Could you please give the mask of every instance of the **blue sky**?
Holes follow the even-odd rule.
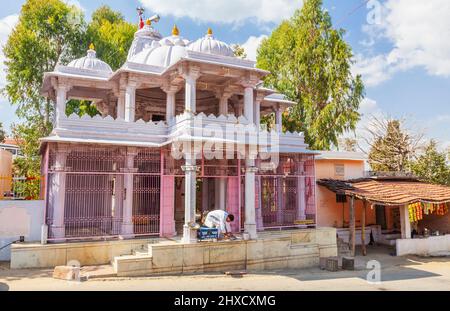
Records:
[[[407,127],[414,131],[424,131],[428,138],[438,139],[442,148],[450,147],[450,42],[450,1],[444,0],[324,0],[324,6],[330,13],[335,25],[346,29],[346,39],[353,48],[356,62],[353,71],[362,74],[366,85],[366,98],[362,104],[361,111],[364,115],[360,127],[368,123],[371,115],[385,115],[408,118]],[[295,9],[301,7],[302,0],[173,0],[169,1],[157,0],[134,0],[130,1],[116,0],[66,0],[83,8],[88,20],[93,10],[105,3],[122,13],[131,22],[137,22],[136,7],[142,5],[147,9],[146,16],[158,13],[162,18],[156,27],[163,35],[169,35],[174,22],[179,26],[182,36],[192,40],[204,35],[208,27],[212,27],[217,38],[226,42],[243,44],[250,58],[254,58],[258,44],[263,37],[269,35],[281,20],[292,15]],[[4,44],[11,28],[17,19],[23,1],[4,1],[0,15],[0,44]],[[11,123],[17,121],[13,109],[5,99],[0,97],[0,120],[8,131]],[[4,75],[0,73],[0,87],[4,85]]]

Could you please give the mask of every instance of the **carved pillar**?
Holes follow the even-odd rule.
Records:
[[[200,72],[199,68],[195,67],[190,67],[189,69],[183,76],[185,80],[185,111],[189,113],[195,114],[196,112],[196,82],[199,76],[200,76]]]
[[[263,101],[264,97],[263,95],[256,94],[258,95],[255,97],[254,112],[254,122],[257,126],[258,130],[261,123],[261,102]]]
[[[253,123],[254,121],[254,111],[253,107],[254,103],[253,91],[253,87],[249,85],[245,85],[244,96],[244,114],[245,118],[250,122],[248,123]]]
[[[282,107],[279,105],[276,110],[275,113],[275,121],[276,131],[280,133],[282,132]]]
[[[133,207],[134,173],[137,171],[134,167],[134,159],[137,154],[137,148],[129,147],[127,151],[125,162],[126,167],[123,171],[127,174],[124,175],[124,195],[125,193],[123,208],[123,215],[121,233],[122,238],[132,238],[134,233],[133,216]]]
[[[297,187],[297,209],[298,207],[297,216],[298,220],[306,220],[306,198],[305,167],[305,163],[302,159],[298,163],[298,168]]]
[[[118,95],[117,108],[117,118],[124,120],[125,118],[125,90],[121,89],[118,92],[117,97]]]
[[[195,235],[195,231],[191,229],[191,225],[195,223],[196,199],[196,186],[197,168],[195,158],[192,156],[188,156],[186,159],[186,165],[182,167],[182,168],[185,173],[185,222],[183,228],[183,237],[182,241],[185,243],[194,243],[198,240]]]
[[[66,110],[67,94],[71,87],[65,84],[59,83],[58,84],[56,88],[56,99],[55,120],[55,126],[57,129],[60,125],[60,121],[65,117],[66,117]]]
[[[162,89],[166,94],[166,122],[169,123],[176,115],[176,93],[177,93],[179,89],[177,86],[167,85],[162,88]]]
[[[249,234],[251,239],[257,239],[256,220],[256,212],[255,207],[256,203],[255,196],[255,174],[257,171],[254,160],[246,160],[245,185],[245,222],[244,227],[245,231]]]
[[[232,93],[230,92],[222,92],[216,95],[219,99],[219,115],[222,115],[227,116],[228,114],[228,101],[232,95]]]
[[[53,214],[52,223],[50,227],[52,237],[60,241],[65,238],[65,205],[66,183],[66,162],[69,151],[67,145],[58,145],[55,159],[54,174],[53,183],[52,187],[54,195],[53,204]]]
[[[125,90],[125,121],[128,122],[135,122],[136,106],[135,99],[136,101],[136,85],[133,83],[128,83]]]

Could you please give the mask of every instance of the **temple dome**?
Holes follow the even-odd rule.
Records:
[[[67,65],[67,67],[77,69],[84,70],[88,70],[95,71],[103,73],[107,73],[109,74],[113,72],[110,66],[105,62],[101,60],[96,57],[96,53],[94,49],[94,46],[91,44],[90,48],[87,53],[87,56],[74,60]]]
[[[211,54],[230,57],[234,57],[234,51],[229,45],[224,42],[215,39],[211,29],[208,29],[207,35],[190,44],[188,47],[189,50],[196,52]]]
[[[151,26],[151,23],[148,19],[144,27],[136,32],[134,39],[128,53],[127,60],[131,60],[134,56],[138,54],[145,49],[151,47],[153,42],[161,40],[162,38],[161,34]]]
[[[166,37],[157,42],[153,42],[151,47],[145,49],[139,53],[135,56],[131,58],[130,62],[135,63],[148,65],[162,67],[168,67],[174,64],[182,58],[187,55],[186,49],[187,41],[180,37],[178,29],[175,26],[172,32],[172,36]]]

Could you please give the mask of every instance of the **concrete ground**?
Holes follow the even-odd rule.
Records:
[[[125,278],[107,277],[108,268],[100,268],[94,278],[81,282],[71,282],[52,279],[52,270],[46,269],[10,270],[7,264],[0,265],[0,291],[5,290],[15,291],[19,290],[84,291],[107,290],[114,291],[181,290],[186,291],[199,290],[236,291],[247,290],[271,290],[284,291],[319,290],[339,291],[350,290],[362,291],[409,290],[428,290],[433,291],[450,290],[450,258],[422,258],[413,256],[401,257],[392,256],[393,249],[379,246],[369,248],[367,257],[357,256],[355,263],[355,271],[347,271],[329,272],[315,268],[299,270],[281,271],[274,271],[248,274],[241,277],[231,276],[220,274],[207,274],[191,276],[176,276]],[[367,282],[367,275],[370,270],[366,266],[370,260],[377,260],[381,265],[381,283],[375,284]],[[104,271],[105,278],[100,274]]]

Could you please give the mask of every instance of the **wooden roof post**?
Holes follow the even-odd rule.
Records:
[[[362,252],[363,256],[367,256],[366,241],[365,237],[366,233],[366,213],[367,201],[365,200],[364,199],[362,209],[361,224],[362,228],[361,230],[361,234]]]
[[[350,199],[350,228],[349,245],[351,253],[351,256],[355,257],[355,233],[356,229],[355,220],[355,205],[354,200],[355,202],[354,196],[351,196]]]

